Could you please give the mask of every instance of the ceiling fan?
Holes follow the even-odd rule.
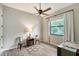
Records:
[[[52,9],[50,7],[44,10],[41,9],[41,3],[39,3],[39,9],[36,8],[38,7],[34,7],[37,12],[36,14],[42,15],[40,14],[48,16],[48,14],[44,13],[50,10]]]

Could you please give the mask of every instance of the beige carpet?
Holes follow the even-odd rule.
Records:
[[[46,44],[40,43],[42,44],[35,45],[28,47],[24,48],[24,46],[21,50],[16,48],[14,49],[9,50],[5,51],[0,55],[3,56],[56,56],[57,54],[57,49],[52,46]]]

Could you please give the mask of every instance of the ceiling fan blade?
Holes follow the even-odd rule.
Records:
[[[38,14],[40,13],[35,13]]]
[[[51,8],[48,8],[43,11],[44,12],[51,10]]]
[[[44,15],[48,16],[50,14],[42,13]]]
[[[41,15],[39,13],[35,13],[37,15]]]
[[[35,7],[33,7],[37,10],[35,11],[40,11]]]
[[[42,15],[38,13],[37,13],[38,16]]]

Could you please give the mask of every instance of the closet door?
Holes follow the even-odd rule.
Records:
[[[3,21],[2,16],[3,18],[2,14],[3,16],[2,10],[2,6],[0,4],[0,48],[4,47],[3,46]]]

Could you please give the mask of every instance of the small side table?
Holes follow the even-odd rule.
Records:
[[[26,41],[27,43],[26,42],[27,46],[31,46],[34,45],[34,39],[33,38],[31,39],[27,39]]]

